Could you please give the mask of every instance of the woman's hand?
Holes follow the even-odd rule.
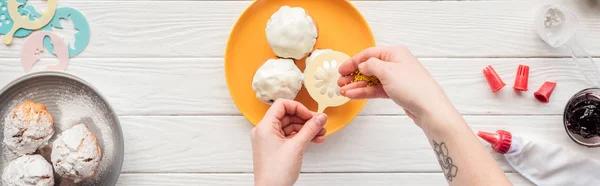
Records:
[[[270,108],[260,122],[251,132],[251,139],[252,143],[255,181],[255,185],[260,186],[292,186],[298,178],[301,170],[303,155],[306,149],[311,142],[318,143],[324,142],[326,131],[323,127],[327,120],[326,114],[319,114],[312,112],[300,103],[295,101],[290,100],[278,99]]]
[[[434,109],[443,106],[451,106],[451,105],[442,89],[431,75],[411,53],[406,47],[375,47],[367,49],[345,62],[340,66],[339,71],[342,76],[338,82],[343,95],[352,99],[390,98],[395,102],[406,110],[408,115],[413,119],[423,117],[434,112]],[[376,76],[380,81],[382,85],[367,86],[367,82],[361,81],[352,83],[353,78],[350,74],[358,70],[363,74],[369,76]]]
[[[344,95],[353,99],[378,98],[390,98],[405,109],[407,113],[424,131],[436,153],[442,169],[450,185],[510,185],[509,181],[492,157],[482,145],[460,114],[452,105],[441,88],[435,80],[414,56],[405,47],[379,47],[368,49],[355,56],[341,65],[339,71],[342,76],[338,82]],[[380,81],[382,85],[368,86],[366,82],[350,82],[354,79],[348,75],[358,70],[368,76],[375,75]],[[485,167],[485,171],[481,171],[481,167]]]

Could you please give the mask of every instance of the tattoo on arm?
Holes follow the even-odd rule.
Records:
[[[438,159],[438,161],[443,171],[446,178],[451,183],[456,176],[458,171],[458,167],[453,164],[453,161],[451,157],[449,157],[448,149],[445,143],[446,142],[443,142],[439,143],[434,140],[433,141],[434,150]]]

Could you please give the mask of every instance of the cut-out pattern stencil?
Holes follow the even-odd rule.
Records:
[[[319,94],[329,96],[329,98],[333,98],[335,96],[341,96],[340,92],[340,88],[337,84],[337,79],[341,76],[338,71],[340,63],[335,60],[331,61],[324,61],[322,66],[318,67],[314,77],[316,81],[315,87],[321,89]]]
[[[0,0],[0,35],[5,35],[10,32],[13,26],[13,21],[8,11],[7,0]],[[38,20],[42,15],[36,10],[34,6],[26,4],[27,0],[18,0],[23,6],[19,6],[18,12],[22,15],[27,15],[31,21]],[[19,29],[15,32],[14,37],[25,37],[31,34],[32,30]]]
[[[72,8],[65,7],[63,8],[58,8],[54,17],[47,26],[45,26],[40,30],[51,31],[58,34],[68,42],[69,57],[73,57],[81,53],[87,46],[89,42],[90,38],[90,28],[88,23],[86,19],[82,13],[77,10]],[[72,35],[67,34],[61,35],[57,30],[63,29],[67,30],[67,27],[72,25],[76,32]],[[54,49],[49,38],[44,39],[44,45],[49,52],[54,53]],[[70,22],[73,24],[62,24],[61,22]],[[67,38],[69,37],[75,37],[73,38]]]
[[[50,32],[42,31],[32,33],[29,37],[27,37],[23,45],[21,52],[21,62],[25,72],[30,72],[34,64],[40,60],[40,55],[44,50],[44,43],[43,45],[44,38],[49,37],[50,40],[55,49],[55,54],[59,60],[59,64],[49,66],[45,69],[50,70],[66,70],[69,60],[69,55],[68,51],[67,46],[61,37],[57,35]]]
[[[39,19],[42,15],[42,14],[37,11],[35,6],[31,5],[32,4],[27,4],[28,1],[26,0],[16,0],[23,6],[19,6],[19,13],[22,15],[27,15],[31,21]]]
[[[23,3],[19,2],[16,0],[7,0],[6,8],[12,20],[12,26],[9,32],[4,35],[3,42],[4,44],[9,45],[11,44],[14,36],[19,29],[36,30],[41,28],[48,24],[53,17],[56,11],[57,4],[56,0],[47,0],[48,4],[47,10],[42,12],[38,14],[33,13],[33,17],[39,17],[39,19],[33,20],[30,19],[32,12],[26,15],[22,15],[23,10],[19,11],[19,7],[23,7]],[[25,10],[32,10],[30,8]],[[4,9],[1,6],[0,9]]]
[[[350,99],[341,95],[340,92],[340,87],[336,84],[340,76],[338,69],[342,62],[345,61],[351,57],[341,52],[333,51],[328,51],[319,55],[310,61],[306,62],[307,66],[305,70],[305,79],[304,84],[309,94],[318,104],[318,112],[323,113],[326,108],[340,106],[350,101]]]

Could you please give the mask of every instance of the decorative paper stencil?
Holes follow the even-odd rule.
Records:
[[[44,38],[49,37],[53,46],[54,44],[55,51],[55,55],[59,58],[59,63],[55,65],[48,66],[47,69],[50,70],[66,70],[69,60],[69,55],[67,47],[65,43],[61,37],[57,35],[50,32],[43,31],[35,32],[25,39],[21,53],[21,62],[25,72],[30,72],[34,64],[40,60],[40,56],[39,55],[43,52],[44,48],[43,42]]]
[[[13,25],[13,21],[9,14],[7,4],[7,0],[0,0],[0,35],[5,35],[12,29]],[[36,11],[34,6],[30,5],[25,5],[27,6],[20,6],[19,8],[19,12],[23,15],[29,15],[29,19],[33,21],[34,20],[38,19],[41,15]],[[14,37],[25,37],[29,35],[33,31],[24,29],[19,29],[15,32]]]
[[[72,22],[74,27],[78,32],[74,34],[74,43],[67,43],[70,57],[73,57],[81,53],[85,49],[89,42],[90,38],[90,28],[88,23],[86,19],[82,13],[75,9],[67,7],[62,8],[58,8],[53,18],[48,25],[44,26],[41,30],[50,31],[57,29],[64,29],[60,22],[62,20],[60,19],[69,20]],[[45,38],[44,41],[44,46],[49,52],[54,53],[54,49],[49,38]]]
[[[328,52],[321,54],[311,61],[307,62],[307,66],[304,73],[305,75],[305,79],[304,84],[309,94],[318,104],[318,112],[323,113],[326,108],[340,106],[350,101],[350,99],[341,95],[340,92],[340,87],[336,84],[340,76],[338,69],[341,64],[342,63],[351,57],[341,52],[333,51],[328,51]]]
[[[21,28],[31,30],[36,30],[41,28],[48,24],[53,17],[55,13],[57,4],[56,0],[48,0],[48,7],[47,11],[39,13],[39,19],[33,20],[30,19],[30,15],[21,15],[19,8],[22,5],[16,0],[7,0],[7,5],[6,7],[10,17],[12,18],[12,27],[10,31],[5,35],[3,40],[4,44],[9,45],[12,43],[13,38],[17,31]],[[1,6],[0,9],[4,9]]]

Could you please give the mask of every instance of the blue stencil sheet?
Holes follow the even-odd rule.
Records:
[[[72,22],[74,27],[78,32],[74,33],[75,41],[72,46],[70,43],[68,44],[69,56],[73,57],[81,53],[87,46],[89,42],[90,38],[90,28],[88,23],[86,19],[82,13],[75,9],[66,7],[56,9],[56,13],[53,18],[48,25],[44,26],[41,30],[52,31],[52,28],[62,29],[63,27],[60,23],[61,19],[67,20]],[[49,52],[54,53],[54,48],[51,42],[50,38],[44,38],[44,46]]]

